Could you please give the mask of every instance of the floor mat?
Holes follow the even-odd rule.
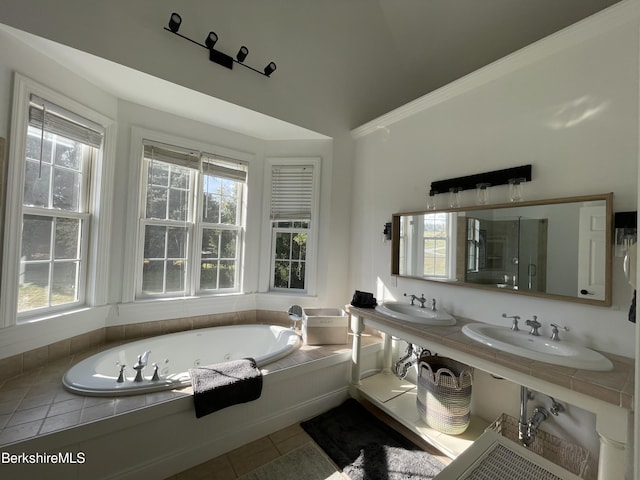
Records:
[[[355,400],[351,398],[341,405],[310,420],[301,423],[302,427],[339,467],[353,480],[430,480],[442,470],[445,466],[439,459],[421,449],[399,433],[378,419]]]
[[[263,466],[258,468],[239,478],[239,480],[344,480],[344,478],[317,447],[310,442],[302,446]]]

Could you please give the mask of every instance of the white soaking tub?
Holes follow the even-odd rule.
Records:
[[[299,335],[292,329],[280,326],[255,324],[212,327],[158,336],[135,341],[114,347],[86,358],[68,370],[62,380],[65,388],[73,393],[92,396],[123,396],[184,387],[192,383],[187,369],[249,357],[254,358],[260,368],[289,354],[299,347],[301,341]],[[142,371],[143,381],[135,382],[136,371],[131,367],[148,351],[146,367]],[[156,364],[159,379],[152,379]],[[123,374],[119,381],[121,368]]]

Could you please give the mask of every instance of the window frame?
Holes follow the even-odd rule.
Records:
[[[244,277],[243,272],[246,229],[246,220],[248,181],[251,155],[225,148],[133,126],[132,133],[132,155],[140,162],[136,167],[137,175],[132,175],[137,183],[135,190],[139,192],[138,208],[134,210],[135,218],[129,220],[131,226],[135,222],[135,243],[128,246],[127,258],[132,260],[134,267],[131,271],[135,281],[123,283],[123,300],[136,302],[217,296],[242,292]],[[187,222],[175,220],[144,219],[147,187],[147,169],[143,146],[144,142],[160,144],[187,151],[198,152],[202,157],[200,163],[237,163],[242,165],[247,176],[239,195],[239,213],[238,224],[230,227],[238,232],[236,252],[237,259],[236,284],[233,288],[213,289],[201,289],[200,273],[202,234],[204,229],[213,227],[228,228],[229,224],[215,224],[203,221],[203,197],[205,170],[201,167],[191,174],[189,198],[189,210]],[[145,235],[143,223],[184,226],[188,223],[188,238],[186,242],[186,255],[188,259],[184,292],[146,293],[142,291],[144,250]]]
[[[0,299],[2,320],[0,325],[5,327],[57,316],[62,313],[86,307],[105,305],[107,301],[109,280],[109,251],[112,214],[114,155],[116,148],[116,125],[114,120],[92,109],[65,95],[55,91],[16,72],[14,76],[14,84],[7,177],[13,180],[7,184],[2,272]],[[23,205],[25,176],[26,142],[29,126],[29,105],[32,96],[39,97],[99,126],[103,133],[102,147],[97,151],[91,173],[84,179],[89,186],[87,195],[88,213],[82,239],[85,258],[84,274],[79,280],[78,295],[79,301],[17,313],[23,216],[27,213],[38,213],[38,209]],[[77,214],[60,210],[54,211],[62,217]]]
[[[268,272],[268,279],[263,279],[264,290],[273,294],[284,294],[310,296],[315,296],[317,291],[317,263],[318,251],[317,244],[319,228],[321,161],[321,157],[271,157],[266,159],[264,174],[264,192],[268,193],[264,211],[266,232],[263,238],[269,238],[268,246],[262,250],[268,256],[268,264],[265,265]],[[309,219],[271,219],[272,189],[272,172],[274,168],[279,166],[287,167],[300,166],[312,166],[313,172],[310,217]],[[275,260],[276,247],[275,242],[277,231],[303,231],[307,231],[307,241],[305,259],[305,289],[275,287]],[[309,221],[309,229],[295,227],[279,227],[274,224],[285,222]]]

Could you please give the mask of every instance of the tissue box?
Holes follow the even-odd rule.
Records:
[[[335,308],[319,308],[315,309],[303,309],[302,329],[303,339],[306,345],[311,345],[346,344],[348,341],[348,318],[347,314],[344,310]]]

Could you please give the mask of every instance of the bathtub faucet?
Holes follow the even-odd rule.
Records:
[[[138,361],[134,364],[132,368],[137,371],[134,381],[137,382],[142,382],[143,380],[142,371],[147,364],[149,355],[152,351],[145,351],[144,353],[138,356]]]

